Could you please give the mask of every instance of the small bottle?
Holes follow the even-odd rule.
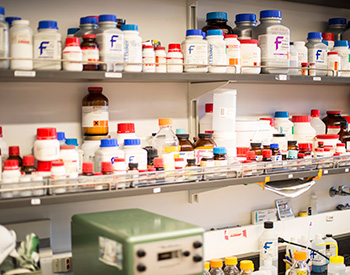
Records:
[[[156,65],[155,72],[160,73],[165,73],[166,71],[166,56],[165,47],[157,47],[153,50],[155,51],[155,61]]]
[[[270,147],[272,152],[272,161],[282,161],[282,156],[279,150],[279,145],[275,143],[271,144],[270,143]]]
[[[116,138],[118,142],[120,145],[120,149],[123,149],[124,147],[124,140],[127,139],[137,139],[137,137],[135,133],[135,124],[133,123],[118,123],[117,126],[117,133]]]
[[[243,260],[241,261],[240,262],[240,270],[241,270],[240,274],[243,275],[251,275],[254,269],[254,265],[252,261],[250,260]]]
[[[241,70],[240,71],[241,63],[241,55],[240,50],[241,46],[239,41],[237,40],[238,36],[235,34],[229,34],[225,35],[226,50],[227,56],[227,64],[235,67],[228,67],[227,69],[227,73],[232,73],[239,74]]]
[[[294,263],[291,268],[289,274],[292,275],[300,275],[298,274],[308,275],[310,274],[310,270],[308,264],[306,263],[307,257],[307,253],[304,251],[296,251],[294,254]]]
[[[183,71],[183,55],[181,51],[181,45],[179,44],[169,44],[168,47],[168,53],[166,58],[167,62],[167,72],[170,73],[182,73]]]
[[[194,158],[194,146],[189,140],[189,134],[176,134],[177,137],[179,141],[180,149],[180,157],[184,158],[185,160]]]
[[[293,134],[292,135],[293,128],[293,124],[289,119],[289,113],[286,111],[276,111],[275,114],[274,118],[275,122],[275,128],[278,132],[286,135],[287,140],[290,140]]]
[[[126,173],[127,168],[126,163],[124,158],[114,158],[113,163],[113,170],[114,174],[119,175],[127,174]]]
[[[83,63],[82,65],[83,57],[83,53],[81,47],[80,49],[79,38],[77,37],[70,37],[66,38],[65,48],[64,48],[62,56],[64,60],[71,61],[79,61],[77,62],[63,62],[63,70],[68,71],[82,71],[83,69]]]
[[[312,62],[310,63],[309,64],[309,76],[316,76],[316,63]]]
[[[327,41],[328,43],[328,50],[329,52],[332,51],[332,50],[334,46],[334,34],[330,32],[324,32],[323,34],[322,32],[322,37],[323,41]]]
[[[124,62],[127,63],[142,63],[142,39],[139,35],[138,29],[138,25],[130,24],[125,24],[121,26],[121,30],[123,31],[125,40],[124,43],[125,47]],[[142,66],[141,64],[135,65],[128,64],[124,66],[124,71],[129,72],[141,72],[142,70]]]
[[[256,155],[255,151],[250,150],[250,152],[249,150],[246,154],[246,159],[253,162],[256,162]]]
[[[208,153],[212,155],[213,155],[213,148],[216,147],[216,144],[212,138],[212,134],[207,133],[205,134],[199,134],[199,139],[195,144],[195,156],[197,164],[199,164],[204,153]]]
[[[337,256],[336,253],[336,246],[332,246],[328,245],[328,247],[326,244],[326,256],[330,257],[333,256]],[[326,239],[323,241],[326,243],[333,243],[337,245],[338,247],[338,242],[334,239],[332,234],[326,234]]]
[[[187,159],[187,163],[186,168],[195,167],[197,167],[196,162],[196,160],[194,159]]]
[[[315,154],[314,156],[318,158],[322,158],[325,157],[324,148],[315,148]]]
[[[224,275],[223,271],[222,270],[223,263],[222,259],[212,259],[210,262],[211,269],[210,271],[210,275]]]
[[[184,169],[186,164],[185,159],[183,158],[175,158],[175,169]]]
[[[82,166],[84,155],[84,151],[79,148],[79,146],[78,142],[76,138],[68,138],[66,139],[66,143],[67,145],[71,145],[75,146],[75,148],[79,155],[79,164],[78,162],[79,170],[79,174],[83,173],[82,172]]]
[[[83,162],[82,167],[82,175],[85,176],[93,176],[94,174],[94,163],[92,162]]]
[[[214,158],[214,166],[226,166],[228,165],[227,161],[226,152],[226,148],[224,147],[215,147],[213,148]]]
[[[262,161],[263,159],[263,152],[261,148],[261,143],[250,143],[250,150],[254,151],[256,156],[256,161]]]
[[[81,44],[82,55],[84,64],[83,65],[83,70],[86,71],[95,71],[99,70],[99,64],[89,63],[90,62],[99,62],[99,48],[96,42],[96,35],[94,34],[86,34],[82,36],[83,40]]]
[[[239,273],[239,271],[237,267],[237,257],[226,257],[225,259],[225,263],[224,274],[227,275],[238,275]]]
[[[19,168],[20,167],[22,167],[22,158],[20,156],[20,150],[19,146],[9,146],[9,155],[8,160],[17,160]]]
[[[205,133],[209,131],[213,131],[213,103],[206,103],[205,106],[205,115],[200,119],[200,123],[199,130],[201,133]]]
[[[158,157],[158,154],[157,149],[156,149],[152,146],[147,146],[143,148],[143,149],[147,151],[147,167],[149,168],[154,166],[154,158]]]
[[[310,199],[309,215],[317,215],[318,213],[318,200],[317,195],[316,193],[312,193]]]
[[[301,62],[302,74],[303,76],[307,76],[309,75],[308,64],[307,62],[303,62],[302,64]]]
[[[65,132],[57,132],[57,139],[59,142],[59,146],[66,145],[66,141]]]
[[[260,259],[260,263],[262,263],[267,259],[271,259],[272,261],[272,265],[278,268],[278,237],[274,229],[274,223],[270,221],[266,221],[268,222],[264,222],[264,231],[260,237],[259,239]]]
[[[288,151],[291,150],[298,150],[296,151],[300,150],[298,148],[297,141],[293,140],[289,140],[288,143]]]
[[[156,169],[156,171],[162,171],[166,170],[164,168],[164,160],[162,158],[156,157],[158,158],[154,158],[154,166]]]
[[[298,158],[298,151],[296,150],[289,150],[288,152],[287,159],[290,160],[294,160]],[[297,167],[293,167],[292,169],[295,170],[297,170]]]
[[[23,157],[23,165],[21,169],[21,173],[22,172],[27,175],[31,175],[32,173],[36,171],[36,169],[34,165],[34,156],[30,155]]]
[[[303,154],[304,156],[304,158],[312,158],[312,153],[311,149],[312,145],[311,147],[312,144],[308,143],[299,143],[299,153]]]
[[[273,134],[273,136],[271,140],[271,143],[275,143],[279,145],[279,149],[281,154],[282,154],[283,159],[285,159],[288,151],[288,142],[285,134],[280,134],[281,133],[277,134]]]
[[[156,71],[155,64],[155,56],[154,47],[151,45],[147,45],[143,47],[143,54],[142,52],[143,60],[143,72],[154,72]]]
[[[262,150],[262,161],[266,162],[266,161],[268,162],[272,161],[272,150],[270,149],[266,149],[268,150]]]
[[[346,154],[346,152],[347,152],[345,147],[345,143],[337,143],[336,152],[337,153],[339,153],[341,155]]]
[[[320,110],[314,109],[315,110],[311,110],[311,118],[310,123],[312,127],[316,130],[316,135],[322,135],[326,133],[326,126],[324,122],[320,119]]]
[[[127,165],[130,162],[138,163],[138,166],[139,170],[147,170],[147,151],[143,149],[142,148],[140,139],[125,139],[124,142],[124,148],[123,150],[125,154],[125,160]]]
[[[102,162],[101,165],[101,171],[103,175],[112,175],[113,173],[113,166],[111,162]]]
[[[54,185],[62,185],[65,183],[62,180],[66,178],[66,170],[63,161],[54,161],[53,163],[52,161],[51,174],[51,179],[53,180],[51,184]],[[56,194],[66,192],[66,187],[56,187],[58,188],[53,188],[52,192]],[[54,180],[61,180],[57,182]]]
[[[217,30],[213,29],[207,31],[208,51],[208,59],[209,65],[214,65],[214,66],[209,66],[209,73],[226,73],[226,68],[225,66],[215,67],[216,64],[217,65],[225,65],[227,64],[226,55],[226,43],[225,43],[223,34],[222,30]]]
[[[338,76],[338,70],[342,69],[341,68],[341,60],[338,53],[339,52],[333,51],[329,52],[328,53],[328,70],[327,75],[330,76],[334,77]]]
[[[60,152],[59,159],[63,161],[65,168],[67,176],[73,176],[79,174],[79,155],[74,145],[64,145],[60,147]]]
[[[294,42],[290,42],[290,67],[298,67],[299,63],[298,60],[298,52],[294,44]],[[298,69],[290,69],[288,73],[290,75],[298,75]]]
[[[20,170],[19,172],[18,161],[16,160],[5,160],[4,165],[4,170],[2,174],[2,188],[7,189],[18,188],[18,184],[9,184],[12,183],[18,183],[20,179],[21,175]],[[1,195],[2,198],[10,198],[15,197],[19,195],[19,192],[15,191],[10,191],[8,192],[2,192]]]
[[[204,152],[202,155],[200,162],[200,166],[203,167],[214,167],[215,165],[213,155],[213,153],[209,152]]]

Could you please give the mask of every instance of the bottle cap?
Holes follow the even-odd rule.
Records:
[[[19,156],[20,154],[20,150],[19,146],[9,146],[9,156]]]
[[[314,110],[311,110],[311,117],[320,117],[320,110],[316,109],[312,109]]]
[[[67,137],[66,142],[67,145],[71,145],[78,146],[78,142],[76,138],[68,138]]]
[[[338,264],[343,264],[344,262],[344,257],[342,256],[331,256],[329,259],[331,263]]]
[[[254,147],[261,147],[262,144],[260,143],[254,142],[249,144],[251,145],[249,146]]]
[[[278,149],[279,148],[279,144],[273,143],[274,144],[270,144],[270,148],[273,149]]]
[[[322,141],[318,141],[318,145],[324,145],[324,142]]]
[[[181,52],[181,46],[180,44],[172,43],[173,44],[169,44],[168,47],[168,51],[177,51]]]
[[[5,20],[9,25],[10,26],[11,26],[13,21],[16,20],[21,20],[21,17],[6,17]]]
[[[83,162],[82,167],[82,171],[84,174],[88,174],[93,173],[94,167],[94,163],[92,162]]]
[[[231,257],[226,257],[225,260],[225,265],[237,265],[237,257],[229,256]]]
[[[224,147],[214,147],[213,149],[213,153],[216,154],[226,154],[226,148]]]
[[[153,49],[154,51],[154,46],[152,45],[143,45],[142,48],[145,49]]]
[[[205,269],[209,271],[210,267],[210,263],[206,261],[207,262],[204,262]]]
[[[304,251],[296,251],[294,254],[294,259],[298,261],[305,261],[307,258],[307,253]]]
[[[246,157],[247,152],[249,151],[249,147],[238,147],[236,148],[237,152],[237,156],[240,157]]]
[[[155,49],[155,51],[164,50],[165,52],[165,47],[155,47],[154,51]]]
[[[235,23],[240,22],[248,22],[248,21],[256,23],[257,22],[256,17],[256,15],[255,14],[247,13],[243,13],[241,14],[237,14],[236,17]]]
[[[281,11],[277,10],[264,10],[260,12],[260,19],[265,18],[270,18],[272,17],[277,18],[282,18]]]
[[[262,151],[263,158],[271,158],[272,156],[272,150],[268,149],[266,149]]]
[[[275,123],[274,124],[274,119],[272,118],[261,118],[258,120],[266,120],[270,122],[270,126],[273,127],[274,127]]]
[[[176,129],[176,133],[177,135],[182,134],[186,134],[186,130],[184,129]]]
[[[121,30],[124,31],[138,31],[138,25],[134,24],[125,24],[121,26]]]
[[[287,135],[279,133],[277,134],[273,134],[273,137],[284,137]]]
[[[140,139],[125,139],[124,142],[124,146],[136,146],[141,144]]]
[[[345,143],[337,143],[336,146],[339,147],[345,147]]]
[[[212,138],[212,134],[210,133],[200,133],[198,136],[200,139],[203,138],[211,139]]]
[[[60,150],[75,150],[76,146],[72,145],[61,145],[60,148]]]
[[[102,22],[110,21],[114,22],[118,22],[117,21],[116,15],[108,14],[104,14],[106,15],[100,15],[99,18],[99,23]]]
[[[206,103],[205,106],[205,112],[208,113],[213,113],[213,103]]]
[[[156,170],[157,169],[152,167],[147,169],[149,170],[147,171],[151,172],[155,172]]]
[[[84,38],[91,39],[95,39],[96,37],[96,35],[94,34],[86,34],[81,36],[83,37],[81,38],[86,39]],[[97,90],[92,90],[95,91]],[[89,91],[89,88],[88,89]]]
[[[79,28],[68,28],[67,31],[67,35],[73,35],[78,31],[81,29]]]
[[[0,138],[2,138],[3,137],[2,126],[0,126]]]
[[[347,47],[348,49],[349,45],[347,40],[337,40],[336,42],[335,40],[334,47]]]
[[[297,154],[298,158],[304,158],[305,156],[305,154],[301,153],[299,153]]]
[[[53,140],[57,139],[57,135],[56,128],[38,128],[37,131],[37,140]]]
[[[275,114],[275,118],[289,118],[289,113],[286,111],[276,111]]]
[[[295,123],[305,123],[310,122],[310,116],[292,116],[292,122]]]
[[[349,124],[350,122],[350,116],[344,116],[342,117],[346,119]],[[1,138],[2,136],[3,135],[0,136]],[[2,133],[1,132],[1,134],[2,134]]]
[[[254,268],[254,265],[252,261],[250,260],[244,260],[240,261],[240,269],[243,270],[252,270],[253,272]]]
[[[234,34],[227,34],[224,36],[226,40],[226,38],[233,38],[238,39],[238,35]]]
[[[331,52],[326,53],[329,55],[338,55],[340,53],[333,51]]]
[[[186,36],[191,36],[193,35],[202,36],[202,32],[203,34],[202,30],[198,29],[191,29],[186,31]]]
[[[323,134],[321,135],[316,135],[316,138],[319,139],[339,139],[339,135],[329,134]]]
[[[101,165],[101,172],[113,172],[113,166],[111,162],[110,161],[108,162],[102,162]]]
[[[253,161],[251,160],[247,160],[249,159],[245,160],[244,159],[243,163],[253,163]]]
[[[266,229],[270,229],[274,228],[274,225],[272,221],[265,221],[264,224],[264,228]]]
[[[206,14],[206,20],[220,19],[227,20],[227,13],[225,12],[210,12]]]
[[[66,40],[66,47],[68,46],[72,47],[74,46],[78,46],[76,47],[80,46],[80,41],[78,37],[67,37]]]
[[[322,39],[322,33],[320,32],[309,32],[308,35],[307,39]]]
[[[54,161],[51,163],[53,167],[55,167],[64,166],[64,162],[62,161]]]
[[[304,62],[303,62],[300,64],[304,67],[307,67],[308,65],[308,63]]]
[[[288,141],[288,146],[297,145],[297,141],[293,140],[289,140],[291,141]]]
[[[334,236],[331,234],[326,234],[326,237],[331,238]]]
[[[311,149],[311,144],[309,143],[299,143],[299,149]]]
[[[243,44],[258,44],[258,40],[254,39],[239,39],[240,43]]]
[[[322,33],[322,36],[323,40],[330,41],[334,41],[334,34],[332,33]]]
[[[4,170],[17,170],[19,169],[18,164],[18,160],[5,160],[4,165]]]
[[[120,134],[131,133],[135,133],[135,127],[134,123],[118,123],[117,126],[117,133]]]
[[[118,139],[101,139],[100,147],[117,147],[119,146],[117,140]]]
[[[80,20],[80,24],[97,24],[98,22],[97,18],[93,16],[89,16],[85,17],[81,17]]]
[[[40,172],[50,172],[52,165],[52,161],[37,161],[37,171]]]
[[[210,259],[210,264],[212,268],[220,268],[223,266],[223,262],[222,259],[212,259],[211,261]]]
[[[347,22],[346,23],[346,18],[330,18],[329,21],[328,25],[329,23],[329,25],[340,24],[346,24]]]
[[[32,155],[25,155],[27,156],[23,156],[23,166],[34,166],[34,156]]]
[[[126,19],[121,18],[117,18],[117,24],[120,25],[125,25],[126,23]]]
[[[168,118],[162,118],[164,119],[159,119],[158,121],[158,125],[161,126],[167,126],[172,125],[172,119]]]
[[[216,35],[223,36],[223,31],[218,29],[211,29],[213,30],[208,30],[207,32],[207,36],[211,36]]]
[[[138,169],[138,163],[129,163],[128,167],[129,165],[129,169],[135,168]]]
[[[256,156],[255,151],[248,151],[246,154],[246,159],[249,160],[256,160]]]
[[[30,23],[29,20],[13,20],[12,23],[12,25],[25,25],[29,26]]]
[[[156,157],[155,159],[154,157],[153,164],[154,162],[154,167],[159,168],[163,168],[164,166],[164,160],[161,158]]]
[[[38,30],[43,29],[58,29],[57,22],[57,21],[50,20],[46,20],[44,21],[39,21],[38,28]]]
[[[189,138],[189,134],[177,134],[175,135],[179,138],[177,139],[188,139]]]
[[[194,159],[187,159],[187,163],[190,164],[195,164],[196,162],[196,160]]]
[[[326,114],[329,115],[327,114],[336,115],[340,115],[341,113],[341,111],[327,111]]]

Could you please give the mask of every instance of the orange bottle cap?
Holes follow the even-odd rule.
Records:
[[[296,251],[294,254],[294,259],[299,261],[303,261],[307,259],[307,255],[305,251]]]
[[[172,124],[172,119],[168,118],[162,118],[164,119],[159,119],[159,126],[173,125]]]
[[[219,268],[223,266],[223,262],[222,259],[212,259],[211,261],[210,259],[210,264],[212,268]]]

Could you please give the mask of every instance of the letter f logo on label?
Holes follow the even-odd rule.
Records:
[[[272,247],[270,246],[274,243],[272,242],[266,242],[264,246],[263,247],[265,251],[264,253],[266,254],[268,249]]]
[[[283,42],[279,40],[281,40],[285,37],[281,36],[277,36],[275,41],[274,44],[276,45],[276,49],[277,51],[279,47],[279,43],[280,44]]]
[[[113,48],[114,44],[114,42],[116,42],[118,37],[120,36],[116,35],[113,35],[111,38],[110,43],[111,41],[111,48]]]
[[[189,45],[189,54],[191,54],[195,47],[195,45],[191,45],[190,47]]]
[[[39,47],[40,51],[40,55],[44,54],[43,53],[43,50],[47,48],[46,45],[50,43],[46,41],[45,41],[41,42],[41,43]]]
[[[316,60],[318,60],[322,52],[322,50],[317,50],[316,55]]]

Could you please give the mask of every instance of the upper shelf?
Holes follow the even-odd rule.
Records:
[[[293,2],[308,4],[323,6],[331,7],[340,8],[350,9],[350,1],[342,0],[335,0],[331,1],[327,0],[284,0],[282,1]]]
[[[239,83],[279,84],[326,85],[345,85],[350,84],[350,78],[338,77],[301,76],[293,76],[282,74],[277,75],[271,74],[261,74],[257,75],[251,74],[225,74],[203,73],[131,73],[125,72],[121,73],[115,72],[89,71],[80,72],[58,71],[15,71],[8,70],[4,71],[0,71],[0,82],[84,82],[86,81],[97,82],[101,81],[106,82],[175,82],[194,83],[217,82],[225,82],[227,81]]]

